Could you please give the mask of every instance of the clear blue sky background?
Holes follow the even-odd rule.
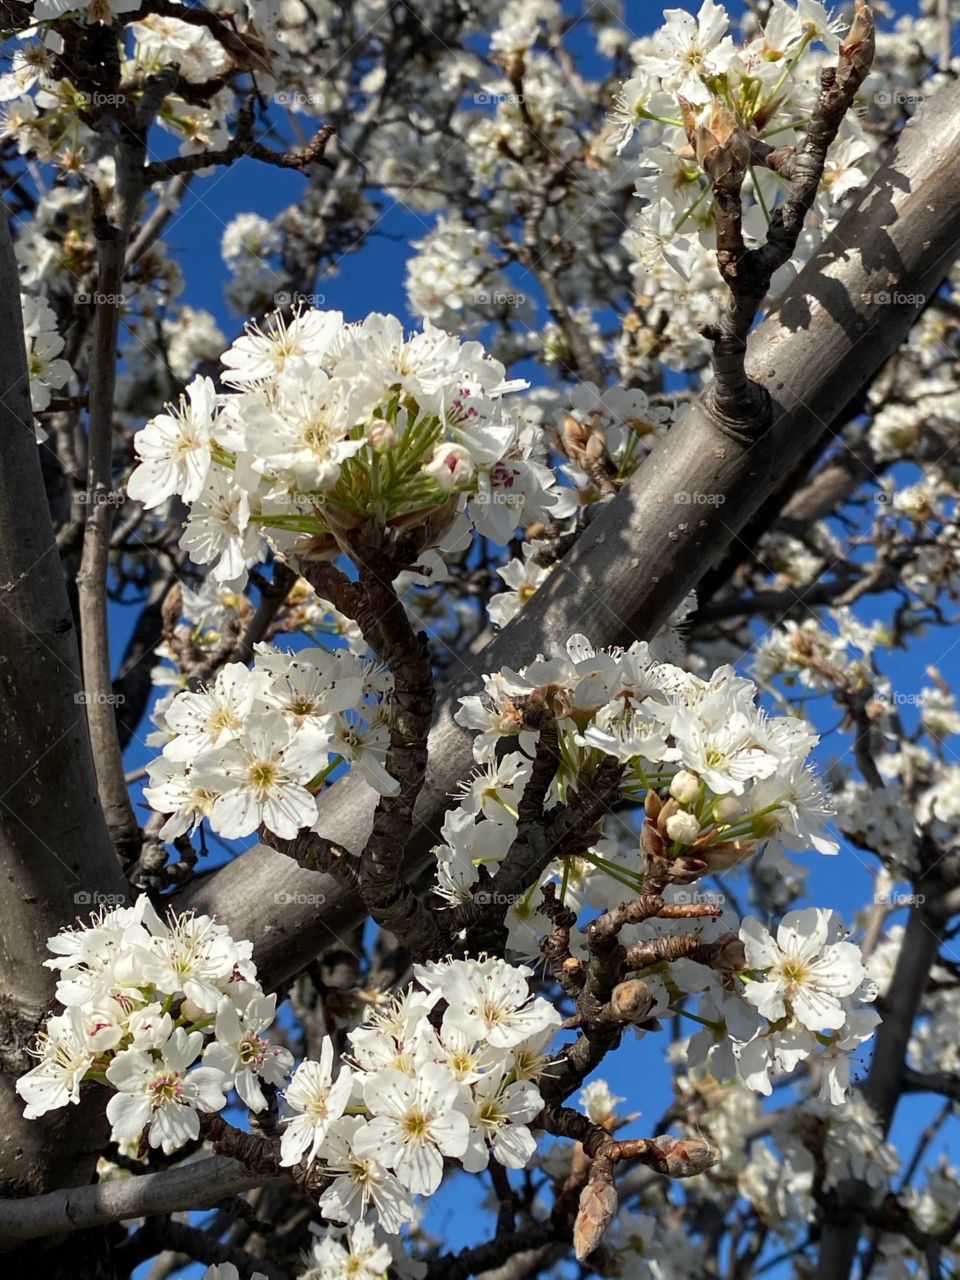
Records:
[[[229,275],[219,254],[223,228],[237,212],[252,211],[270,217],[298,198],[304,184],[300,176],[242,160],[229,169],[195,180],[165,235],[170,250],[182,268],[186,281],[184,301],[212,312],[228,337],[237,334],[241,321],[225,304],[223,290]],[[407,310],[404,278],[410,240],[420,239],[432,223],[383,195],[383,216],[360,250],[342,257],[336,272],[317,284],[327,307],[342,310],[348,320],[359,320],[372,311],[393,312],[414,327],[416,320]],[[643,1109],[644,1116],[628,1133],[644,1134],[669,1100],[669,1079],[660,1059],[668,1037],[648,1037],[636,1046],[629,1042],[605,1064],[602,1073],[616,1093],[626,1095],[629,1110]],[[840,910],[848,918],[871,897],[870,860],[846,845],[835,860],[810,855],[809,901]],[[483,1239],[491,1226],[471,1212],[485,1191],[479,1179],[460,1176],[434,1201],[426,1223],[454,1248]],[[916,693],[923,682],[923,669],[929,662],[939,665],[948,679],[960,675],[960,642],[947,633],[933,633],[919,642],[909,654],[882,654],[881,665],[899,693]],[[912,1099],[901,1110],[893,1137],[907,1145],[936,1107],[933,1100]],[[661,6],[631,0],[626,9],[626,23],[638,35],[649,31],[659,22]],[[135,616],[134,609],[115,607],[112,614],[114,664],[119,660]],[[842,718],[831,702],[822,699],[811,706],[814,723],[826,736]],[[822,766],[847,751],[850,739],[834,734],[823,742],[817,754]],[[889,616],[890,600],[874,597],[857,610],[864,621]],[[595,66],[591,32],[573,40],[588,75]],[[143,764],[153,753],[136,739],[126,754],[130,769]],[[916,0],[897,5],[898,14],[918,11]],[[566,4],[571,14],[581,14],[587,5]],[[743,8],[736,2],[727,6],[735,18]],[[681,6],[696,11],[697,5],[689,0]],[[213,848],[210,861],[222,860]]]

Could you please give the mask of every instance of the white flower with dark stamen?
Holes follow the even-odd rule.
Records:
[[[471,1104],[467,1113],[471,1127],[469,1147],[460,1159],[466,1172],[478,1172],[487,1167],[491,1150],[498,1162],[509,1168],[524,1168],[536,1151],[536,1140],[526,1126],[542,1110],[543,1100],[536,1086],[528,1081],[509,1082],[506,1066],[484,1074],[473,1086]]]
[[[319,1062],[309,1060],[302,1062],[295,1072],[284,1096],[286,1104],[295,1114],[284,1121],[285,1126],[281,1142],[281,1165],[295,1166],[305,1155],[309,1163],[315,1160],[322,1147],[329,1125],[341,1117],[349,1101],[353,1086],[353,1074],[349,1067],[342,1064],[337,1079],[333,1078],[334,1048],[330,1037],[323,1037]]]
[[[436,985],[449,1005],[445,1018],[469,1035],[485,1041],[493,1048],[509,1048],[551,1026],[560,1025],[560,1016],[551,1004],[541,998],[531,996],[527,980],[533,971],[524,966],[513,966],[495,956],[479,960],[453,961],[437,967],[417,966],[415,973],[421,983],[431,989]]]
[[[324,1217],[336,1222],[352,1222],[363,1218],[372,1207],[382,1228],[390,1234],[396,1234],[404,1223],[412,1219],[414,1210],[410,1197],[397,1178],[372,1156],[360,1156],[353,1149],[353,1137],[367,1125],[362,1116],[344,1116],[332,1124],[327,1132],[324,1147],[325,1172],[333,1179],[320,1198],[319,1207]]]
[[[293,1062],[293,1056],[287,1049],[272,1043],[259,1033],[273,1025],[277,995],[253,994],[242,1010],[238,1010],[231,999],[223,998],[216,1013],[215,1041],[206,1048],[203,1058],[204,1063],[221,1071],[247,1107],[256,1112],[264,1110],[268,1104],[260,1082],[276,1087],[283,1086]]]
[[[835,913],[815,908],[788,912],[778,927],[776,939],[754,918],[745,919],[740,929],[748,966],[763,973],[760,979],[746,983],[744,996],[768,1021],[774,1022],[790,1014],[811,1031],[841,1028],[847,1019],[842,999],[858,990],[865,976],[859,949],[849,942],[829,940],[838,925]]]
[[[223,1073],[211,1067],[200,1067],[188,1072],[187,1068],[195,1061],[202,1047],[203,1037],[197,1030],[188,1034],[183,1028],[177,1028],[162,1049],[160,1058],[151,1053],[131,1048],[118,1054],[107,1069],[107,1080],[117,1091],[107,1104],[107,1116],[112,1126],[112,1139],[119,1142],[135,1140],[148,1125],[147,1135],[150,1146],[169,1154],[198,1137],[200,1131],[199,1112],[216,1113],[225,1105]]]
[[[25,1102],[24,1115],[27,1119],[38,1118],[47,1112],[80,1101],[80,1083],[98,1055],[87,1036],[85,1016],[79,1008],[73,1008],[61,1015],[49,1019],[45,1030],[38,1039],[39,1064],[17,1080],[16,1091]]]
[[[210,378],[197,377],[187,388],[177,407],[150,420],[134,439],[139,462],[131,474],[127,486],[127,496],[149,507],[156,506],[174,494],[179,494],[187,504],[200,497],[211,463],[211,435],[217,404],[217,393]]]
[[[258,712],[246,721],[243,735],[223,748],[201,755],[194,766],[193,779],[199,785],[220,793],[211,810],[211,823],[220,834],[230,838],[250,835],[262,823],[281,838],[292,839],[301,828],[311,826],[316,820],[316,800],[305,785],[324,768],[327,758],[327,738],[320,730],[308,725],[296,730],[276,712]]]
[[[427,1062],[419,1069],[415,1080],[390,1068],[368,1077],[364,1083],[364,1100],[373,1118],[353,1138],[353,1151],[360,1156],[374,1157],[395,1172],[400,1182],[413,1194],[431,1195],[437,1188],[442,1178],[444,1157],[461,1157],[469,1144],[469,1123],[466,1115],[457,1108],[462,1096],[462,1087],[453,1074],[439,1063]]]

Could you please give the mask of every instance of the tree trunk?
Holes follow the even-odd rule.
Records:
[[[42,966],[48,937],[78,917],[87,918],[99,898],[123,901],[128,892],[100,810],[82,700],[77,640],[47,506],[31,410],[16,268],[6,218],[0,226],[0,363],[0,448],[0,847],[0,1195],[28,1195],[90,1180],[108,1134],[99,1101],[54,1112],[40,1120],[25,1121],[14,1088],[16,1078],[32,1065],[29,1050],[39,1027],[54,1006],[55,974]],[[95,1240],[42,1247],[16,1274],[44,1274],[99,1275],[93,1264],[107,1242],[103,1233],[93,1233]],[[90,1255],[91,1269],[77,1270],[77,1250]]]

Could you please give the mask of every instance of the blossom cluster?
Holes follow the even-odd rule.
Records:
[[[480,867],[500,864],[517,835],[517,808],[530,775],[540,731],[527,722],[525,708],[535,704],[554,717],[559,746],[559,763],[547,803],[562,800],[608,756],[623,766],[618,795],[650,810],[656,804],[656,853],[660,860],[705,872],[723,870],[774,844],[831,853],[838,847],[822,830],[828,811],[822,790],[806,761],[818,737],[795,716],[769,718],[755,705],[756,685],[723,666],[707,680],[654,656],[649,643],[637,641],[626,650],[597,651],[580,635],[572,637],[561,655],[539,659],[517,673],[508,669],[485,677],[483,694],[463,697],[455,720],[474,733],[475,774],[463,783],[461,802],[447,813],[438,853],[439,891],[450,903],[469,901],[480,878]],[[543,880],[560,878],[571,893],[581,889],[593,906],[609,905],[624,886],[639,891],[650,868],[651,843],[624,851],[614,839],[603,839],[568,867],[550,866]],[[536,939],[527,938],[535,889],[523,903],[512,905],[507,920],[515,950],[536,949]]]
[[[170,840],[207,820],[213,830],[228,839],[250,835],[262,824],[281,838],[291,838],[317,820],[316,796],[328,776],[341,764],[350,763],[380,794],[392,794],[398,785],[383,766],[390,737],[384,698],[392,687],[392,676],[380,663],[362,659],[349,649],[332,650],[313,646],[288,654],[262,642],[257,645],[253,669],[242,663],[226,663],[206,688],[177,690],[160,701],[153,714],[158,728],[148,741],[162,747],[162,754],[149,763],[145,798],[157,812],[169,815],[160,834]]]
[[[530,970],[492,957],[475,960],[450,960],[414,968],[415,983],[349,1033],[349,1063],[332,1077],[332,1049],[328,1040],[320,1063],[306,1061],[297,1068],[285,1096],[294,1114],[282,1136],[282,1163],[292,1165],[305,1158],[331,1179],[319,1202],[323,1216],[338,1222],[356,1222],[372,1209],[383,1230],[394,1234],[413,1214],[411,1195],[432,1195],[442,1179],[444,1158],[456,1159],[468,1173],[485,1170],[491,1157],[508,1168],[525,1167],[537,1147],[529,1125],[543,1107],[536,1081],[547,1062],[545,1051],[561,1019],[551,1004],[529,992]]]
[[[57,997],[65,1012],[49,1018],[38,1042],[39,1063],[16,1082],[28,1119],[80,1101],[81,1084],[94,1081],[112,1091],[106,1108],[113,1140],[136,1153],[141,1141],[168,1154],[200,1136],[200,1114],[221,1111],[232,1088],[254,1112],[267,1107],[263,1085],[282,1086],[293,1060],[289,1052],[261,1035],[273,1023],[277,996],[265,995],[257,980],[251,942],[234,941],[226,928],[208,917],[189,914],[162,919],[143,896],[132,907],[105,909],[89,926],[63,930],[48,941],[53,957],[43,963],[58,972]]]
[[[19,46],[12,55],[10,72],[0,76],[0,102],[5,108],[7,133],[16,122],[21,151],[33,151],[44,161],[55,161],[74,173],[97,151],[96,108],[102,106],[88,84],[75,83],[65,75],[57,56],[64,52],[64,36],[53,26],[60,18],[81,16],[90,24],[113,23],[115,15],[127,15],[140,7],[135,0],[91,0],[87,3],[73,3],[69,0],[36,0],[32,7],[36,24],[18,31]],[[169,15],[146,14],[134,23],[125,24],[133,39],[116,39],[117,70],[127,92],[118,96],[121,102],[143,92],[143,82],[160,69],[174,62],[180,68],[181,84],[200,85],[223,76],[224,86],[202,98],[189,90],[166,93],[157,118],[160,126],[176,140],[182,155],[224,145],[228,140],[227,120],[235,106],[235,95],[229,86],[230,56],[211,31]],[[260,80],[268,85],[289,54],[277,34],[277,15],[271,6],[257,4],[238,10],[234,53],[245,49],[247,61],[253,58]]]
[[[881,1018],[871,1006],[878,990],[864,968],[859,948],[847,939],[838,913],[811,907],[786,913],[773,936],[760,921],[748,916],[738,931],[744,946],[746,969],[738,975],[738,984],[726,990],[713,972],[684,973],[680,980],[689,992],[703,992],[695,1015],[704,1026],[689,1042],[690,1065],[706,1065],[717,1079],[739,1078],[751,1089],[768,1096],[772,1091],[771,1076],[789,1075],[804,1061],[817,1055],[820,1099],[830,1105],[846,1104],[849,1089],[851,1053],[871,1037]]]
[[[134,439],[139,461],[130,478],[127,494],[153,508],[176,494],[191,507],[182,541],[197,564],[210,564],[217,581],[244,584],[247,568],[265,556],[265,536],[280,550],[319,556],[350,549],[350,533],[371,518],[418,535],[418,549],[461,546],[471,527],[503,544],[519,524],[548,519],[566,503],[541,457],[541,432],[506,409],[502,397],[525,383],[506,381],[504,368],[474,342],[464,343],[427,323],[423,331],[407,339],[397,318],[375,314],[358,324],[345,324],[341,313],[309,309],[286,320],[277,312],[263,329],[254,324],[223,354],[225,393],[217,393],[210,378],[196,377],[178,406],[150,420]]]
[[[577,796],[604,758],[615,758],[622,770],[617,794],[643,808],[645,816],[640,840],[610,812],[587,849],[554,862],[524,895],[505,904],[509,951],[522,956],[537,956],[548,922],[538,911],[548,882],[568,907],[611,908],[631,893],[661,892],[668,902],[699,901],[682,887],[778,847],[834,853],[838,846],[824,831],[827,800],[806,759],[817,737],[795,717],[768,718],[755,704],[756,686],[723,667],[707,680],[653,657],[645,642],[612,652],[595,651],[583,636],[574,636],[563,654],[485,678],[485,694],[463,698],[456,719],[475,733],[476,772],[462,784],[460,803],[445,816],[436,892],[451,905],[496,901],[496,872],[518,837],[518,814],[542,732],[527,717],[531,705],[554,718],[558,765],[546,803]],[[787,915],[774,939],[758,921],[747,918],[739,928],[744,957],[733,974],[685,958],[643,975],[651,999],[648,1016],[664,1016],[681,996],[701,994],[696,1018],[704,1028],[690,1053],[721,1078],[738,1076],[763,1093],[771,1090],[770,1073],[788,1072],[820,1049],[824,1097],[842,1102],[849,1078],[848,1053],[872,1034],[877,1018],[866,1006],[875,996],[853,944],[842,940],[839,916],[813,908]],[[718,905],[715,920],[650,920],[623,930],[622,941],[653,942],[695,922],[704,943],[728,936],[731,923]],[[573,953],[586,954],[584,935],[573,932]]]
[[[813,49],[818,42],[835,60],[844,23],[831,17],[819,0],[799,0],[796,6],[777,0],[769,7],[762,29],[739,47],[731,37],[729,14],[716,0],[704,0],[696,16],[679,8],[666,11],[664,25],[651,36],[639,39],[630,47],[634,75],[621,86],[610,120],[611,140],[621,152],[639,129],[646,144],[643,157],[648,170],[637,182],[637,194],[645,201],[625,242],[635,259],[638,280],[667,271],[701,290],[717,279],[711,256],[715,246],[707,172],[716,149],[725,147],[745,172],[743,226],[747,243],[763,242],[772,211],[787,189],[782,176],[754,160],[756,150],[797,144],[815,99],[822,56]],[[795,258],[776,277],[772,293],[779,293],[836,219],[830,207],[867,180],[857,163],[872,150],[858,122],[848,116],[829,155],[817,204],[818,221],[804,231]]]
[[[276,995],[265,995],[257,980],[250,942],[237,942],[209,917],[187,914],[162,920],[143,896],[134,906],[106,909],[89,926],[63,931],[49,941],[63,1013],[49,1018],[37,1045],[38,1064],[16,1082],[28,1119],[79,1101],[83,1082],[96,1082],[111,1091],[106,1107],[114,1141],[136,1154],[143,1142],[168,1154],[201,1135],[200,1115],[222,1111],[231,1089],[253,1113],[268,1107],[264,1086],[286,1089],[279,1163],[287,1168],[306,1162],[327,1184],[319,1202],[323,1216],[342,1225],[360,1223],[372,1214],[381,1230],[394,1235],[413,1217],[412,1195],[432,1195],[442,1180],[445,1159],[455,1159],[468,1173],[484,1170],[492,1158],[510,1169],[526,1166],[537,1147],[529,1126],[544,1106],[536,1084],[561,1017],[547,1000],[530,994],[530,970],[494,957],[417,965],[412,985],[374,1009],[370,1017],[349,1033],[349,1061],[339,1061],[329,1035],[322,1039],[318,1060],[304,1059],[290,1077],[293,1055],[263,1035],[275,1019]]]
[[[59,334],[56,318],[52,308],[44,298],[21,293],[21,304],[32,409],[36,415],[50,406],[53,391],[62,389],[74,375],[70,363],[61,356],[65,345],[63,337]],[[38,441],[42,441],[46,434],[37,426]]]

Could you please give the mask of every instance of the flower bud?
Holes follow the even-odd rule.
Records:
[[[618,1206],[618,1197],[612,1179],[601,1181],[593,1177],[581,1192],[573,1236],[576,1258],[581,1261],[588,1257],[599,1245],[604,1233],[615,1217]]]
[[[840,60],[841,70],[846,65],[853,71],[859,85],[869,72],[875,52],[875,30],[873,14],[865,0],[856,0],[855,17],[840,48]]]
[[[462,446],[450,443],[438,445],[430,462],[424,465],[422,470],[433,477],[440,488],[448,490],[464,486],[471,481],[475,473],[473,461],[468,451]]]
[[[727,825],[732,824],[738,820],[742,812],[740,803],[732,794],[717,798],[712,807],[714,817],[718,824]]]
[[[757,815],[751,819],[751,823],[753,831],[758,838],[774,833],[780,827],[780,820],[776,812]]]
[[[619,1021],[637,1024],[646,1020],[654,1004],[654,998],[648,986],[642,979],[634,978],[618,984],[611,993],[610,1006]]]
[[[739,972],[747,967],[745,948],[744,944],[736,934],[727,934],[716,942],[711,950],[709,961],[711,967],[721,972]]]
[[[670,795],[682,805],[687,806],[694,804],[700,793],[700,779],[694,774],[686,770],[680,770],[673,779],[670,785]]]
[[[372,448],[378,452],[383,452],[395,446],[397,442],[396,431],[390,423],[382,419],[375,419],[367,428],[367,436]]]
[[[677,1139],[664,1135],[653,1140],[653,1145],[663,1158],[667,1176],[680,1178],[694,1176],[704,1172],[720,1161],[722,1152],[712,1144],[702,1139],[686,1138]]]
[[[681,811],[674,814],[666,820],[666,833],[670,840],[685,844],[692,844],[700,834],[700,823],[694,815],[685,811]]]

